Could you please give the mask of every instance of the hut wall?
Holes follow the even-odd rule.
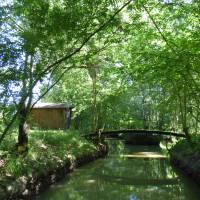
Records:
[[[46,129],[66,129],[66,111],[68,110],[61,108],[34,108],[31,112],[31,118],[33,122],[32,124],[33,124],[41,128]]]

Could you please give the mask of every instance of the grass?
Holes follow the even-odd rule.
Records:
[[[25,176],[29,177],[40,174],[45,174],[46,172],[54,169],[65,164],[67,162],[72,161],[77,157],[81,155],[90,153],[95,151],[96,147],[84,139],[80,137],[78,132],[72,131],[65,132],[61,131],[34,131],[29,131],[29,145],[28,143],[29,150],[26,155],[18,155],[15,150],[16,138],[18,137],[14,134],[6,138],[3,142],[0,148],[0,176],[3,177],[7,176],[16,178],[18,177]]]

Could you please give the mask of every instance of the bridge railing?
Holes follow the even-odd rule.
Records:
[[[140,134],[138,133],[145,134],[162,135],[169,136],[180,137],[184,138],[186,137],[185,134],[173,132],[167,131],[152,130],[136,129],[124,129],[120,130],[107,130],[100,132],[98,132],[90,134],[85,135],[86,139],[87,137],[91,137],[95,136],[94,137],[98,136],[99,137],[104,136],[123,134],[129,133],[134,134]]]

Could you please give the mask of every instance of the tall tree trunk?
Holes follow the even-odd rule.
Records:
[[[191,142],[191,138],[189,132],[189,128],[187,124],[187,94],[186,89],[184,86],[184,90],[183,103],[183,111],[184,115],[183,119],[184,117],[183,124],[183,132],[185,133],[186,137],[186,138],[190,144]]]
[[[23,107],[20,112],[19,115],[19,119],[18,134],[18,144],[21,145],[27,144],[28,140],[27,131],[26,116],[27,116],[25,107],[23,105]]]
[[[97,76],[93,77],[93,131],[96,131],[97,127],[98,116],[97,111],[97,96],[96,81],[96,77]]]
[[[27,116],[27,110],[25,106],[26,105],[23,105],[19,113],[19,117],[18,134],[18,138],[17,149],[18,153],[22,153],[27,151],[28,149],[28,141],[27,126],[26,122]]]
[[[28,150],[28,136],[27,132],[28,126],[26,122],[28,115],[29,114],[32,101],[32,97],[33,97],[32,93],[33,75],[33,58],[32,54],[31,56],[26,55],[25,63],[24,68],[24,75],[22,81],[22,96],[24,96],[28,91],[29,95],[29,96],[22,101],[20,106],[19,107],[19,114],[18,118],[19,122],[18,127],[18,136],[17,151],[20,153],[22,153]],[[29,58],[30,56],[30,60]]]
[[[187,140],[190,144],[192,144],[191,137],[189,132],[189,128],[187,124],[187,94],[185,86],[184,87],[183,91],[183,95],[182,99],[180,94],[179,94],[180,110],[181,114],[182,128]]]
[[[91,67],[89,67],[88,70],[90,76],[92,80],[92,87],[93,103],[93,111],[92,116],[93,114],[92,118],[93,116],[92,123],[92,131],[95,132],[97,131],[98,121],[97,103],[97,73],[95,68]]]
[[[196,135],[198,131],[198,126],[199,120],[198,122],[199,118],[199,113],[198,110],[196,114],[195,127],[195,131]]]

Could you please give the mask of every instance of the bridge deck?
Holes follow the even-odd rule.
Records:
[[[142,134],[162,135],[170,136],[179,137],[185,138],[185,134],[172,132],[167,131],[151,130],[144,130],[138,129],[140,130],[134,129],[124,129],[120,130],[108,130],[98,133],[94,133],[85,135],[85,137],[91,137],[99,135],[100,136],[106,136],[113,135],[124,134],[128,133],[135,134],[141,133]]]

